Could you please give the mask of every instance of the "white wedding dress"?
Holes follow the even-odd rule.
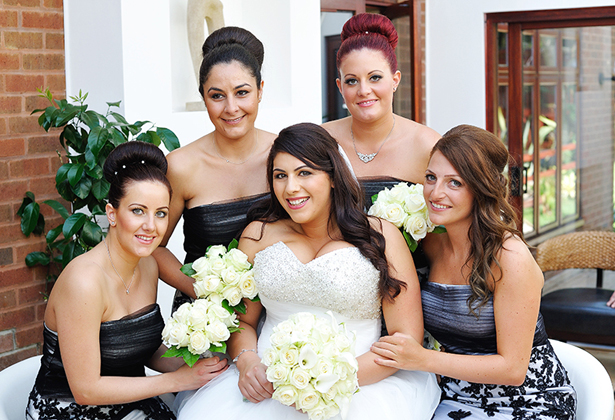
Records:
[[[328,318],[327,311],[333,311],[337,322],[344,322],[348,330],[356,332],[356,356],[369,351],[371,344],[379,339],[381,330],[381,302],[378,289],[379,273],[369,261],[354,247],[343,248],[323,255],[305,264],[299,261],[291,250],[281,241],[256,254],[254,261],[255,278],[261,301],[266,310],[266,319],[258,341],[258,354],[262,357],[264,350],[270,346],[269,338],[273,327],[294,313],[305,312]],[[440,399],[440,390],[433,374],[413,371],[399,371],[393,375],[374,384],[363,386],[352,398],[347,420],[389,419],[426,420],[430,419]],[[175,408],[178,412],[178,420],[190,420],[202,418],[217,419],[223,418],[255,420],[288,419],[307,420],[308,416],[292,407],[286,406],[275,400],[268,399],[256,404],[245,400],[238,389],[238,370],[232,365],[228,370],[197,391],[183,392],[177,396]]]

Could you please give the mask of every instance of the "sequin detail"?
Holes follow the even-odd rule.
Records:
[[[360,252],[356,247],[341,248],[318,257],[306,264],[300,262],[287,245],[281,241],[257,253],[254,259],[254,270],[255,280],[260,294],[276,301],[303,304],[332,310],[353,319],[379,319],[381,311],[381,301],[378,288],[379,272]],[[290,278],[293,282],[292,288],[287,284]],[[353,276],[348,276],[347,272],[352,272]],[[344,254],[343,258],[338,254]]]

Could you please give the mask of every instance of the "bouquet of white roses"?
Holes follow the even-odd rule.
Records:
[[[368,215],[378,217],[389,221],[402,230],[402,233],[411,251],[414,252],[418,245],[418,241],[424,238],[426,234],[432,232],[438,233],[446,231],[443,226],[436,226],[429,220],[429,215],[423,194],[423,186],[420,184],[409,185],[405,182],[401,182],[390,189],[386,188],[372,197],[373,204],[368,211]]]
[[[239,330],[239,322],[234,312],[228,310],[221,305],[221,301],[216,302],[217,297],[212,299],[198,299],[191,303],[187,302],[181,305],[167,322],[162,333],[162,337],[165,344],[169,348],[163,357],[182,357],[189,366],[193,366],[199,358],[199,356],[207,351],[216,352],[226,352],[226,342],[232,333]]]
[[[237,249],[237,241],[233,240],[228,248],[221,245],[210,246],[203,257],[199,258],[192,263],[184,265],[180,270],[185,274],[195,279],[194,288],[197,298],[214,299],[228,309],[245,314],[245,305],[241,299],[246,298],[257,301],[257,292],[252,267],[245,253]]]
[[[302,312],[293,315],[275,327],[270,338],[272,346],[264,352],[263,362],[267,367],[267,379],[272,382],[275,390],[272,398],[288,406],[295,404],[296,409],[308,414],[309,418],[313,420],[327,419],[341,412],[341,417],[345,418],[352,395],[359,389],[357,376],[358,364],[354,354],[354,334],[349,334],[343,324],[338,325],[330,311],[331,319],[319,318],[310,313]]]

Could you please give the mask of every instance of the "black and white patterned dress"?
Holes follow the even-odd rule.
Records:
[[[434,415],[434,419],[458,420],[463,419],[538,419],[571,420],[575,418],[576,406],[576,393],[570,384],[566,371],[555,354],[548,340],[540,313],[537,322],[529,365],[524,383],[520,386],[508,386],[473,383],[448,377],[441,377],[442,400]],[[497,353],[496,333],[492,299],[482,308],[478,317],[468,311],[467,300],[471,293],[470,285],[450,285],[421,281],[422,299],[425,329],[437,339],[447,352],[460,354],[485,355]]]
[[[57,333],[45,326],[43,356],[41,360],[41,367],[30,395],[26,412],[26,419],[51,419],[62,420],[91,419],[118,420],[122,419],[171,420],[176,418],[171,410],[157,397],[125,404],[109,405],[80,405],[75,402],[68,383],[61,356]],[[102,323],[100,328],[101,376],[117,376],[132,377],[145,376],[144,365],[158,349],[162,341],[161,334],[164,324],[158,305],[153,304],[121,319]]]

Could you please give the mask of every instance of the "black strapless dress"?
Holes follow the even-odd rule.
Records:
[[[151,398],[130,403],[113,405],[80,405],[75,402],[67,380],[60,351],[57,333],[51,330],[45,324],[43,333],[44,337],[43,352],[40,369],[29,397],[26,413],[26,419],[121,419],[132,413],[135,418],[157,420],[166,420],[175,419],[174,413],[157,397]],[[162,342],[161,335],[164,325],[159,306],[152,304],[121,319],[102,323],[100,327],[101,376],[141,377],[145,375],[144,366],[160,346]],[[140,416],[132,412],[140,410]]]
[[[207,248],[212,245],[222,245],[227,246],[233,239],[238,237],[246,226],[248,210],[254,205],[269,197],[269,192],[228,201],[203,205],[184,210],[183,214],[184,222],[183,228],[184,234],[184,249],[186,253],[184,264],[190,263],[205,255]],[[191,301],[190,297],[177,290],[174,300],[172,310],[175,311],[181,304]]]

